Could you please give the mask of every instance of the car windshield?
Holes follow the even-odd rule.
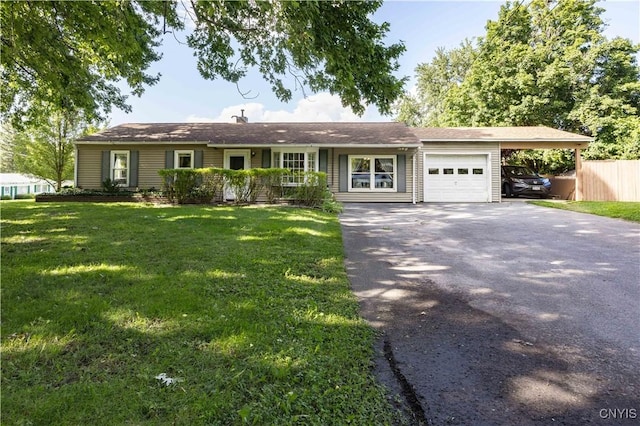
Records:
[[[536,173],[527,167],[506,167],[507,173],[511,176],[534,176],[537,174]]]

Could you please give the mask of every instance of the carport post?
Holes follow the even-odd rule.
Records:
[[[582,201],[583,196],[582,195],[582,170],[581,149],[576,147],[575,152],[575,167],[576,171],[575,186],[575,201]]]

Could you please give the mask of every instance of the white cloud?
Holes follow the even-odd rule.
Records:
[[[225,108],[215,117],[206,117],[191,115],[186,118],[186,122],[223,122],[228,123],[235,122],[234,115],[240,115],[242,109],[251,122],[337,122],[372,121],[389,121],[389,118],[382,117],[373,106],[366,109],[364,116],[360,117],[347,108],[343,107],[338,96],[324,92],[299,100],[292,110],[267,110],[264,104],[254,102],[230,106]]]

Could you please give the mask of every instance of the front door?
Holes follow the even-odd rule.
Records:
[[[225,150],[224,159],[224,168],[234,170],[241,170],[250,168],[250,164],[251,154],[250,150]],[[225,186],[224,195],[226,200],[235,200],[236,196],[232,188]]]

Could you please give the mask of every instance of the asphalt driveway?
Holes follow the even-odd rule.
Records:
[[[376,371],[380,380],[401,397],[417,424],[577,424],[636,424],[640,418],[640,224],[513,202],[497,204],[347,204],[341,216],[347,271],[365,318],[381,332],[377,348]]]

